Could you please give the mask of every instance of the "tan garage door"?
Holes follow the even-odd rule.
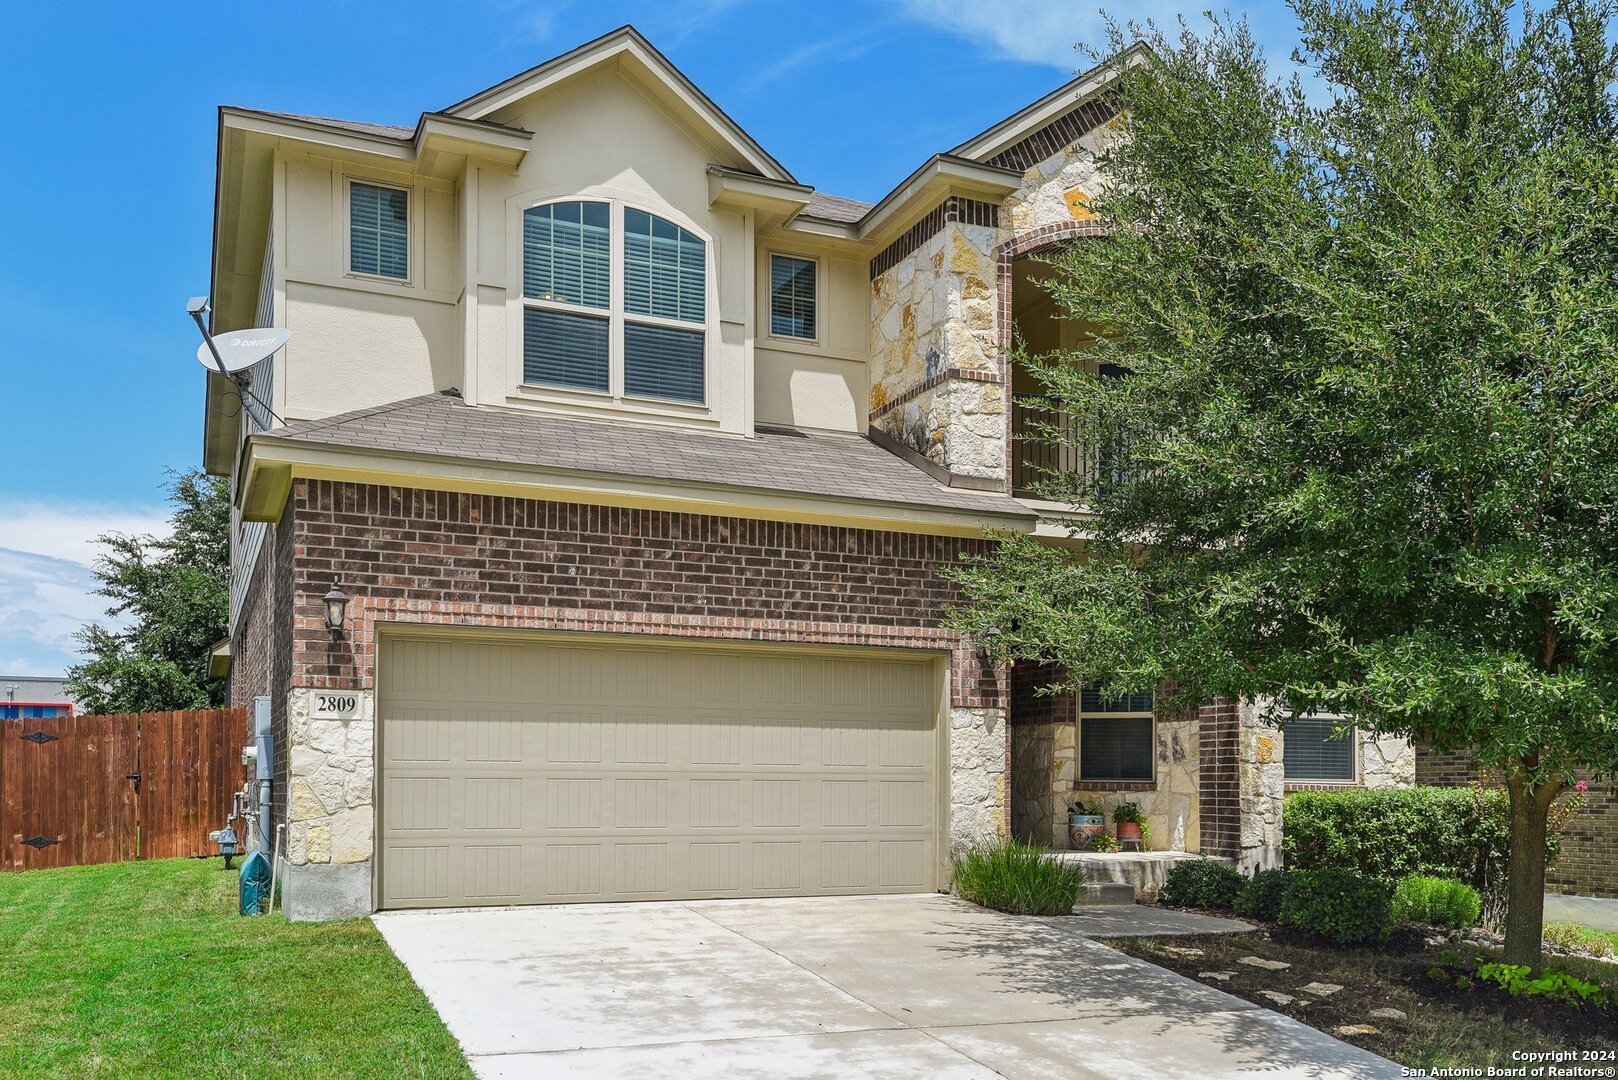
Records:
[[[934,888],[937,872],[938,663],[890,654],[631,644],[619,638],[424,638],[402,635],[385,638],[379,670],[381,905],[399,907],[920,891]]]

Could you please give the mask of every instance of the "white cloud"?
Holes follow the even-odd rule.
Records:
[[[96,582],[88,567],[78,563],[0,547],[0,672],[10,675],[56,675],[77,658],[73,635],[85,622],[103,620],[107,599],[93,594]]]
[[[99,551],[94,540],[104,533],[163,534],[168,531],[167,514],[159,507],[113,507],[90,504],[50,504],[38,502],[0,503],[0,519],[6,523],[2,540],[6,548],[90,566]]]
[[[159,508],[125,508],[88,505],[54,505],[37,502],[0,503],[0,520],[7,522],[0,549],[0,673],[56,675],[78,659],[73,634],[86,622],[105,620],[107,599],[93,593],[97,583],[89,567],[98,553],[94,538],[105,533],[163,534],[168,528],[166,514]]]
[[[962,37],[991,45],[996,53],[1007,58],[1057,67],[1069,72],[1090,66],[1089,61],[1074,48],[1076,44],[1104,47],[1104,23],[1100,6],[1061,0],[898,0],[898,5],[909,17]],[[1178,7],[1165,3],[1137,3],[1128,6],[1128,16],[1142,21],[1147,17],[1172,16]]]
[[[858,58],[881,44],[880,30],[872,27],[862,27],[855,30],[801,45],[757,71],[740,85],[743,93],[753,93],[765,86],[797,73],[800,69],[828,60],[845,61]]]

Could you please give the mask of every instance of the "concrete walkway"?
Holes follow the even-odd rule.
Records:
[[[949,897],[923,896],[592,905],[380,914],[376,923],[462,1045],[477,1074],[484,1077],[634,1077],[638,1079],[727,1077],[979,1080],[999,1076],[1030,1080],[1256,1076],[1364,1079],[1401,1076],[1398,1066],[1277,1014],[1117,952],[1085,936],[1086,916],[1042,919],[1007,917]],[[1114,933],[1123,916],[1107,912]]]

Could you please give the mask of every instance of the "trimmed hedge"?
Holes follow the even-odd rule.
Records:
[[[1385,941],[1393,928],[1391,916],[1391,888],[1383,881],[1347,870],[1315,870],[1292,872],[1285,888],[1279,921],[1281,925],[1337,945],[1348,945]]]
[[[1278,922],[1284,899],[1294,874],[1286,868],[1259,870],[1252,878],[1248,879],[1235,905],[1236,913],[1266,922]]]
[[[1246,879],[1234,868],[1210,859],[1178,861],[1170,870],[1159,893],[1160,902],[1172,906],[1197,908],[1216,911],[1231,911],[1246,885]]]
[[[1498,789],[1416,787],[1297,792],[1285,798],[1283,848],[1285,865],[1298,870],[1348,869],[1392,883],[1414,874],[1458,880],[1478,890],[1488,911],[1497,912],[1503,909],[1509,841],[1508,801],[1505,792]],[[1560,845],[1553,836],[1548,845],[1550,858],[1554,858]]]

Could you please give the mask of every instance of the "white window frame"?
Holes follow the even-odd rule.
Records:
[[[772,341],[802,346],[822,347],[825,339],[825,315],[826,271],[825,260],[819,256],[801,252],[773,249],[766,249],[766,255],[763,279],[763,312],[766,338]],[[815,267],[815,293],[814,298],[816,334],[812,337],[776,334],[773,327],[773,262],[778,257],[813,263]]]
[[[1282,749],[1283,783],[1293,785],[1333,785],[1343,787],[1359,786],[1361,782],[1360,739],[1361,733],[1358,725],[1347,717],[1336,714],[1313,714],[1306,717],[1293,717],[1289,715],[1287,722],[1282,725]],[[1287,725],[1299,719],[1328,721],[1348,728],[1349,733],[1346,740],[1349,746],[1351,773],[1350,778],[1313,778],[1286,776],[1288,760],[1286,735]]]
[[[421,199],[415,186],[361,175],[343,174],[342,179],[341,215],[341,271],[344,278],[413,289],[420,258],[417,248],[418,231],[416,217]],[[406,247],[407,275],[401,278],[352,270],[352,189],[355,184],[374,188],[401,191],[406,194]]]
[[[1157,753],[1155,717],[1156,695],[1154,691],[1152,710],[1124,710],[1120,711],[1086,710],[1083,704],[1083,688],[1075,691],[1074,775],[1076,784],[1156,784]],[[1148,733],[1148,756],[1150,763],[1150,774],[1146,777],[1128,777],[1102,778],[1085,775],[1083,759],[1083,724],[1087,717],[1101,719],[1146,720]]]
[[[601,402],[706,416],[711,410],[714,355],[714,344],[718,330],[714,242],[711,235],[686,219],[664,210],[612,196],[579,193],[519,201],[515,206],[515,285],[516,315],[514,368],[516,391],[524,397]],[[526,297],[523,284],[525,254],[522,227],[524,213],[537,207],[568,202],[595,202],[609,205],[609,306],[605,310],[578,304],[569,304]],[[702,323],[625,312],[624,212],[627,207],[664,219],[694,234],[704,242],[704,319]],[[523,369],[524,313],[529,307],[578,316],[606,318],[608,325],[608,390],[603,391],[528,382]],[[628,322],[688,331],[700,331],[703,335],[703,398],[699,401],[631,395],[625,391],[624,326]]]

